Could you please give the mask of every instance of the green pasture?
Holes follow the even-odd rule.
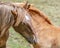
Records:
[[[60,26],[60,0],[28,0],[30,4],[31,3],[35,5],[33,6],[35,6],[46,14],[54,25],[59,26]],[[10,28],[10,33],[9,31],[10,35],[7,43],[7,48],[31,48],[31,46],[29,44],[22,36],[15,32],[13,28]],[[23,2],[27,0],[0,0],[0,1],[9,2]]]

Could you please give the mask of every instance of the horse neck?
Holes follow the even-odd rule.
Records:
[[[37,15],[33,15],[35,16],[32,15],[32,19],[31,18],[32,22],[32,23],[34,27],[35,28],[39,28],[40,27],[52,25],[50,24],[43,18]]]

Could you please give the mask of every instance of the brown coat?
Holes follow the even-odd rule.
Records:
[[[29,35],[28,38],[31,37],[30,35],[33,35],[37,37],[35,39],[36,39],[36,44],[33,44],[33,46],[34,48],[60,48],[60,28],[59,27],[57,27],[52,24],[51,21],[48,19],[48,17],[42,12],[39,10],[37,8],[30,6],[30,8],[27,9],[25,9],[29,11],[27,13],[29,13],[31,18],[30,18],[30,22],[32,26],[30,26],[30,28],[34,28],[32,30],[34,34],[29,34],[32,33],[31,31],[28,35]],[[23,7],[24,8],[24,4],[21,6],[19,3],[20,7]],[[23,36],[25,35],[26,36],[22,31]],[[25,32],[27,34],[28,32]],[[32,37],[34,37],[32,36]],[[29,40],[27,39],[27,40]],[[28,23],[27,24],[28,24]],[[20,28],[21,29],[21,28]],[[17,29],[18,30],[18,29]],[[33,38],[34,39],[34,38]],[[32,40],[31,41],[32,41]]]
[[[55,26],[54,26],[45,14],[34,7],[30,7],[29,10],[30,16],[31,14],[31,21],[34,28],[35,32],[34,32],[37,40],[36,43],[35,45],[34,43],[34,48],[60,48],[60,28]]]

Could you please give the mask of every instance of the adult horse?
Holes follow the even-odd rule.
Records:
[[[11,28],[9,27],[13,25],[14,19],[13,14],[12,16],[11,10],[15,9],[14,8],[13,6],[3,5],[5,4],[0,4],[0,48],[6,48],[6,42],[9,36],[9,30],[7,29]]]
[[[25,5],[23,4],[23,6],[20,5],[19,3],[18,5],[20,5],[20,7],[22,7],[25,8],[26,11],[28,12],[30,15],[23,14],[25,15],[25,19],[23,19],[23,21],[21,23],[19,23],[19,25],[16,26],[13,26],[15,30],[21,34],[33,45],[34,48],[60,48],[60,37],[59,37],[60,36],[60,28],[56,27],[50,21],[46,15],[37,9],[38,8],[32,7],[31,5],[28,5],[28,4]],[[28,20],[30,20],[29,22]],[[25,26],[24,28],[23,26]],[[27,30],[29,30],[27,31]],[[17,4],[16,4],[17,5]],[[21,12],[22,13],[22,12]],[[30,32],[29,32],[30,31]],[[32,32],[33,32],[33,33]],[[32,33],[32,34],[31,34]]]

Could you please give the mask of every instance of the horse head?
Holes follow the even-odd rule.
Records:
[[[48,17],[41,11],[36,8],[38,9],[27,2],[22,4],[19,4],[20,6],[19,7],[22,7],[24,9],[24,13],[23,13],[24,18],[21,23],[16,27],[15,25],[14,28],[16,31],[23,35],[22,36],[24,36],[27,39],[27,41],[29,41],[31,44],[33,44],[34,48],[40,48],[39,44],[37,43],[37,37],[36,37],[36,34],[38,31],[35,31],[35,29],[37,29],[38,30],[42,24],[40,25],[41,22],[43,22],[43,24],[47,25],[48,24],[48,25],[53,25],[50,20],[48,19]],[[19,13],[21,14],[22,12]],[[39,27],[39,28],[36,28]],[[42,21],[40,22],[40,21]],[[44,23],[44,22],[46,22]],[[34,28],[34,27],[36,27]],[[42,19],[42,20],[41,20]],[[45,23],[46,23],[46,24]]]
[[[22,36],[26,38],[28,42],[33,43],[35,43],[35,38],[33,29],[34,29],[32,26],[31,21],[31,17],[29,13],[28,14],[28,10],[25,9],[27,8],[18,7],[16,8],[15,9],[11,11],[15,18],[15,22],[13,26],[13,28],[14,28],[16,32],[20,33]]]

